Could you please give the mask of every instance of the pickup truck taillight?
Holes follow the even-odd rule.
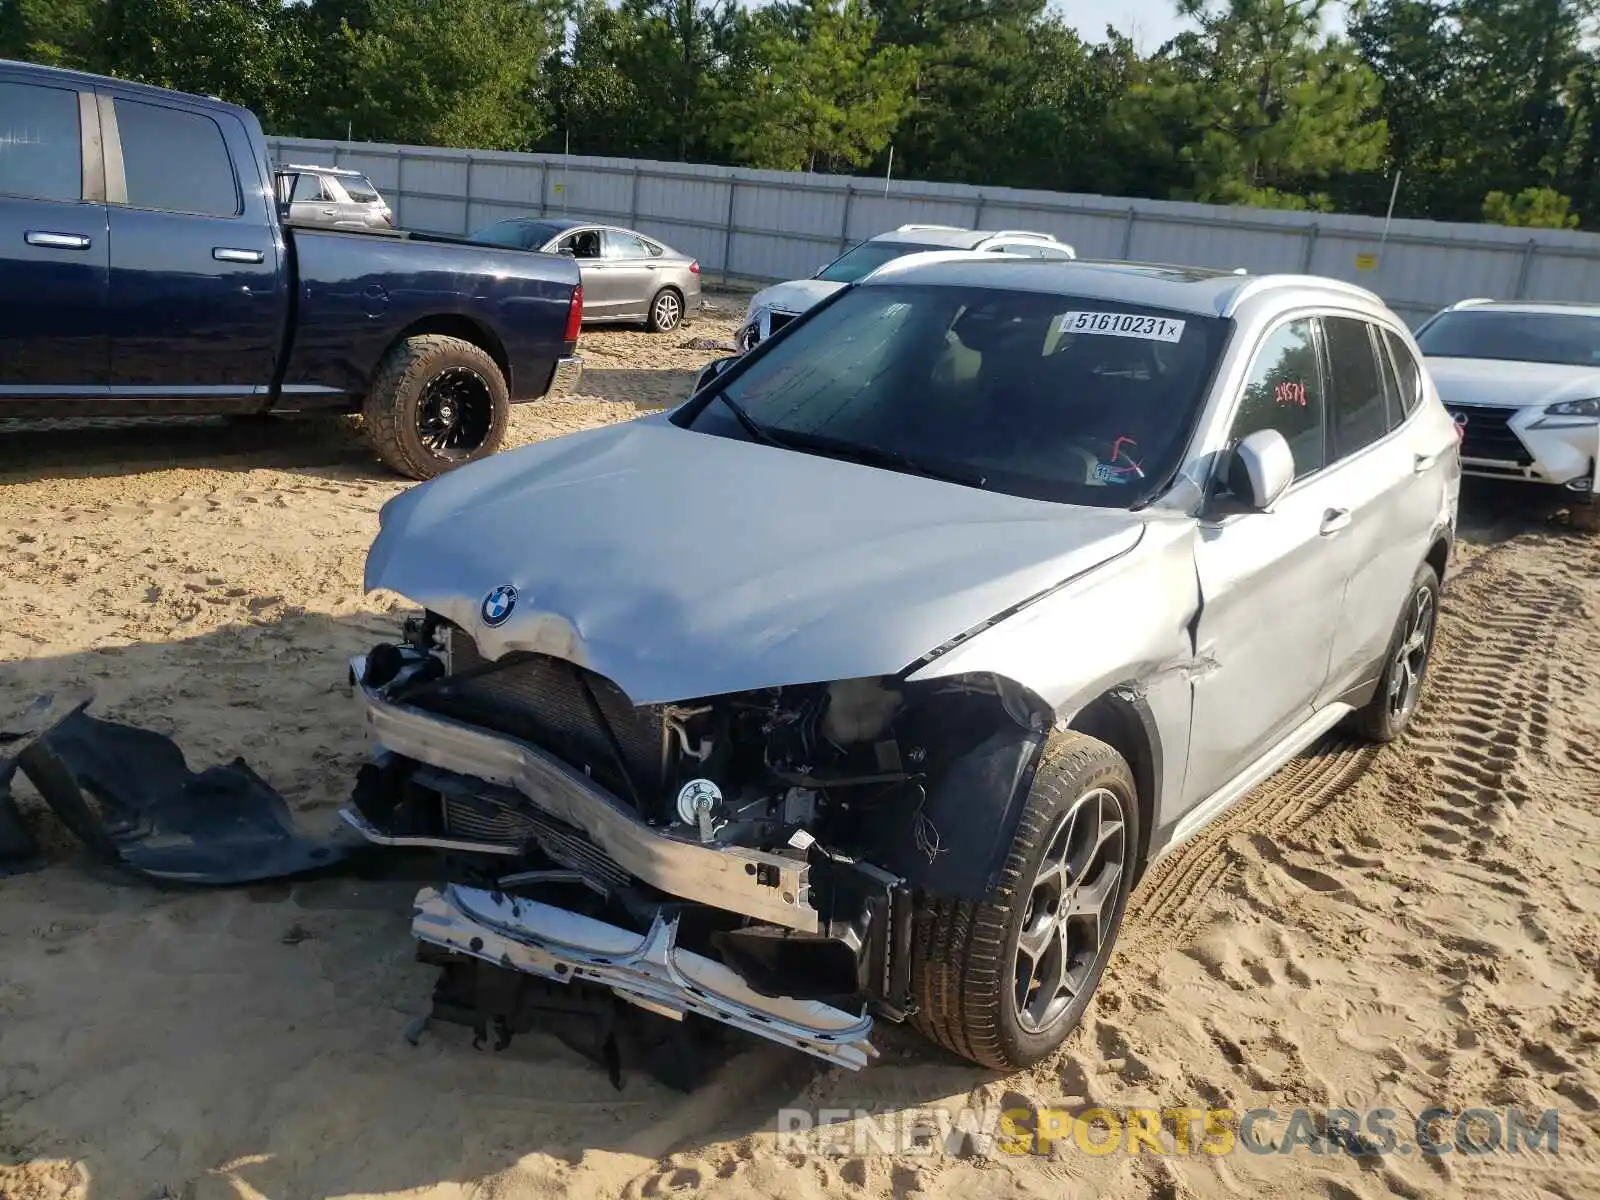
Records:
[[[575,287],[571,298],[563,341],[569,343],[575,343],[578,339],[581,327],[583,300],[583,291],[581,283]]]

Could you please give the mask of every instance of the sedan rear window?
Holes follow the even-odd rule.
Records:
[[[1021,496],[1110,507],[1130,507],[1156,492],[1176,470],[1203,401],[1227,330],[1222,319],[1103,300],[997,289],[888,284],[850,289],[806,317],[712,387],[678,419],[698,430],[736,437],[764,436],[794,449],[942,478]],[[743,412],[717,401],[720,392]]]
[[[1418,335],[1418,345],[1425,356],[1505,360],[1580,366],[1600,365],[1600,316],[1501,310],[1460,310],[1442,314]]]

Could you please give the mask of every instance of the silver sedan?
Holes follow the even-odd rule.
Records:
[[[643,322],[653,331],[666,332],[678,327],[685,314],[698,308],[701,302],[700,267],[696,260],[645,234],[623,228],[565,219],[513,218],[499,221],[471,235],[474,242],[566,255],[578,261],[584,298],[583,317],[584,322]]]

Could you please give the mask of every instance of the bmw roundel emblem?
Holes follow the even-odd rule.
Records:
[[[517,590],[512,585],[503,585],[488,593],[481,606],[481,616],[485,625],[492,627],[499,626],[507,620],[514,609],[517,597]]]

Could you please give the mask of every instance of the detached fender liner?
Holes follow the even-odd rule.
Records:
[[[90,717],[85,699],[52,724],[32,734],[15,762],[70,831],[99,857],[154,879],[201,884],[233,884],[293,875],[327,867],[347,856],[361,842],[319,840],[298,829],[282,796],[241,760],[191,773],[180,748],[170,739],[156,732]]]

